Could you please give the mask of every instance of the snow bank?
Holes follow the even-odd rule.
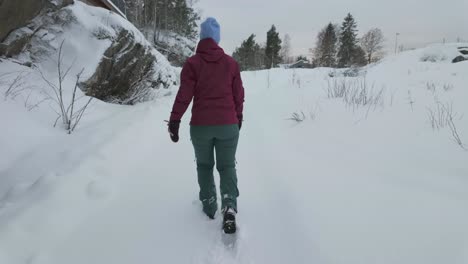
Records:
[[[458,132],[464,143],[468,143],[467,103],[468,63],[422,62],[421,55],[435,52],[434,46],[389,57],[365,69],[365,74],[357,77],[332,77],[333,69],[276,69],[242,73],[246,92],[245,118],[237,157],[239,180],[239,232],[235,248],[225,248],[220,233],[220,216],[210,222],[200,211],[193,153],[188,127],[189,112],[181,123],[181,140],[177,145],[169,141],[167,127],[162,121],[167,118],[175,95],[132,107],[117,106],[96,102],[80,129],[72,136],[65,135],[60,129],[52,129],[50,120],[55,116],[45,106],[27,112],[20,97],[0,101],[0,121],[5,124],[0,133],[0,227],[0,263],[62,264],[103,263],[123,264],[143,262],[158,263],[363,263],[437,264],[442,263],[465,264],[468,259],[468,214],[466,208],[468,201],[468,152],[455,143],[449,127],[433,129],[427,113],[440,103],[452,105]],[[328,91],[336,83],[366,82],[370,93],[383,90],[382,101],[375,105],[347,104],[342,97],[329,98]],[[0,72],[24,67],[12,62],[1,62]],[[304,113],[302,122],[289,120],[294,113]],[[453,46],[440,46],[444,54],[451,54]]]

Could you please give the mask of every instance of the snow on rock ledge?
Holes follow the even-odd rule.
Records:
[[[0,49],[0,56],[11,57],[27,65],[40,68],[49,77],[54,78],[58,50],[63,40],[64,66],[73,64],[72,75],[85,68],[80,87],[86,94],[108,102],[123,104],[133,104],[155,98],[159,88],[168,88],[177,83],[177,74],[164,56],[154,49],[139,30],[121,16],[104,9],[87,5],[77,0],[74,4],[64,7],[49,8],[31,21],[27,26],[12,31],[4,40]]]

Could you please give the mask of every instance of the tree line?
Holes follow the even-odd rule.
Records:
[[[199,13],[195,10],[194,5],[196,0],[112,0],[126,15],[128,20],[132,23],[145,34],[148,40],[152,41],[155,46],[159,51],[167,56],[171,61],[171,56],[176,56],[177,64],[183,63],[189,54],[173,54],[181,52],[173,47],[179,45],[184,49],[184,45],[188,45],[190,50],[194,50],[198,37],[198,23],[200,19]],[[184,41],[178,41],[182,38],[189,40],[188,42]]]
[[[363,66],[377,61],[382,58],[384,37],[382,32],[379,28],[374,28],[365,33],[360,39],[358,36],[357,23],[352,15],[348,14],[340,26],[330,22],[318,33],[315,46],[312,50],[312,57],[311,67],[329,67],[344,68],[358,66]],[[256,42],[254,34],[250,35],[239,47],[235,49],[233,56],[238,62],[242,70],[252,70],[267,69],[278,66],[280,63],[290,64],[298,60],[309,61],[305,56],[300,56],[294,59],[291,55],[291,37],[286,33],[282,41],[281,40],[274,24],[267,33],[267,39],[265,44],[260,44]]]
[[[182,36],[192,39],[197,38],[198,32],[198,27],[197,23],[200,18],[199,14],[194,10],[193,6],[194,2],[185,0],[112,0],[126,15],[128,20],[141,29],[152,29],[156,31],[169,31],[177,33]]]

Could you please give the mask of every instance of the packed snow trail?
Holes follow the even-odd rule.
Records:
[[[164,120],[168,118],[174,95],[164,96],[153,102],[127,107],[98,104],[86,121],[71,137],[52,127],[41,135],[41,141],[2,170],[2,180],[19,177],[37,179],[28,184],[0,187],[11,191],[0,199],[0,264],[165,263],[250,263],[314,263],[327,264],[390,263],[413,264],[468,264],[468,178],[467,152],[455,145],[446,134],[433,132],[425,121],[427,108],[433,101],[432,92],[427,91],[424,80],[443,72],[454,86],[453,91],[438,93],[439,99],[450,96],[458,113],[466,113],[466,67],[441,64],[416,64],[410,69],[416,74],[408,75],[409,69],[399,69],[410,62],[389,61],[369,70],[368,78],[383,83],[392,90],[393,104],[372,112],[349,109],[340,101],[328,99],[323,95],[330,69],[302,70],[277,70],[243,73],[246,92],[245,121],[242,129],[237,157],[240,196],[238,217],[239,229],[234,245],[230,247],[221,233],[221,215],[210,221],[201,211],[193,150],[190,140],[188,123],[190,112],[185,116],[180,129],[181,140],[176,145],[170,141]],[[21,113],[18,106],[1,105],[0,117],[7,119],[7,113]],[[305,111],[307,119],[302,124],[287,120],[295,111]],[[418,103],[413,110],[407,105],[407,87],[411,88]],[[460,133],[467,136],[467,122],[458,122]],[[387,78],[388,71],[404,78]],[[408,52],[406,60],[415,61]]]
[[[122,171],[113,170],[113,174],[105,177],[121,180],[117,196],[111,198],[107,204],[87,217],[59,246],[36,259],[37,263],[136,263],[140,262],[193,263],[283,263],[290,261],[301,263],[312,255],[309,248],[310,244],[298,218],[294,216],[295,210],[289,200],[288,194],[272,173],[279,170],[270,167],[271,157],[264,157],[270,151],[266,142],[257,144],[258,152],[242,149],[254,143],[261,133],[257,133],[241,144],[239,155],[239,172],[241,195],[238,219],[240,228],[234,249],[230,249],[225,246],[221,235],[221,215],[214,222],[202,214],[200,205],[197,199],[198,189],[193,150],[189,139],[187,122],[181,129],[182,141],[176,145],[168,139],[163,113],[167,113],[169,101],[164,107],[144,106],[145,112],[137,111],[135,118],[140,120],[133,122],[130,128],[117,136],[114,151],[124,153],[127,158],[124,163],[116,164],[113,157],[102,152],[98,167],[105,168],[119,167]],[[92,170],[86,173],[103,173]],[[248,124],[244,131],[250,131]],[[264,156],[258,160],[251,158]]]

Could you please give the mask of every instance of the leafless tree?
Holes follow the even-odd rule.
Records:
[[[371,63],[376,61],[377,60],[377,56],[375,55],[381,54],[383,50],[384,36],[382,32],[379,28],[374,28],[365,33],[361,39],[361,45],[365,52],[366,52],[368,63]]]
[[[284,38],[283,39],[280,55],[282,57],[283,63],[292,63],[291,48],[292,50],[291,43],[291,38],[289,34],[285,34]]]

